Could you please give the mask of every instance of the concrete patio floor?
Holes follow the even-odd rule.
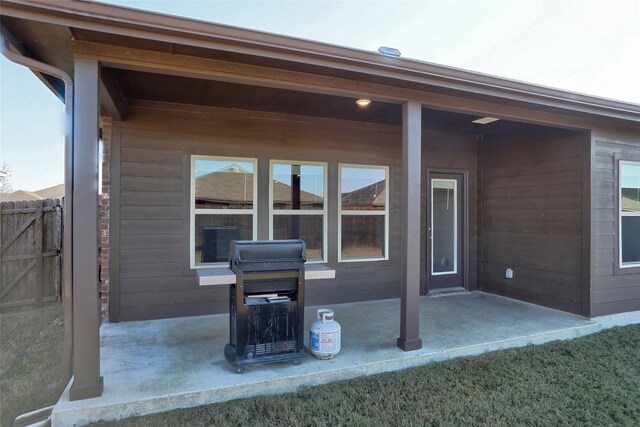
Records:
[[[98,398],[69,402],[67,389],[53,410],[52,425],[82,425],[101,420],[111,420],[261,395],[291,392],[310,386],[413,367],[463,356],[478,355],[486,352],[579,337],[599,331],[600,323],[566,313],[481,292],[475,292],[437,297],[420,297],[422,350],[404,353],[395,345],[399,332],[399,299],[334,305],[336,320],[342,324],[342,351],[335,359],[326,361],[308,357],[298,367],[288,362],[247,367],[245,374],[237,375],[224,358],[223,349],[229,338],[228,314],[110,324],[101,327],[101,354],[104,394]],[[308,307],[305,314],[307,332],[317,307]]]

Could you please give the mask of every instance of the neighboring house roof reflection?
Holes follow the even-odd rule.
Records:
[[[241,204],[253,202],[253,173],[237,165],[231,165],[216,171],[212,172],[196,177],[195,189],[197,203],[217,203],[226,204],[231,203]],[[276,205],[282,205],[291,204],[292,196],[292,186],[279,181],[274,181],[273,186],[273,200]],[[323,202],[323,197],[303,190],[300,190],[300,202],[304,205],[317,205],[321,207]]]
[[[342,193],[342,201],[343,207],[359,208],[379,208],[384,209],[386,200],[386,196],[385,179],[350,192]]]

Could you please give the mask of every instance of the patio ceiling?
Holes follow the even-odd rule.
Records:
[[[365,108],[357,106],[354,98],[333,96],[329,95],[225,82],[118,69],[106,70],[120,89],[125,102],[132,100],[142,100],[261,111],[310,116],[330,117],[348,120],[372,122],[395,125],[401,125],[401,106],[397,104],[375,102]]]
[[[296,115],[335,118],[345,120],[402,126],[402,113],[400,104],[375,101],[365,108],[356,105],[355,98],[241,84],[113,68],[104,68],[102,77],[113,82],[125,106],[133,104],[137,101],[148,101],[271,112]],[[423,108],[423,128],[478,134],[492,134],[510,131],[522,131],[541,127],[506,120],[502,120],[486,125],[480,125],[472,123],[478,116]]]

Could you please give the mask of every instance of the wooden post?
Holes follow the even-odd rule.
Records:
[[[2,212],[4,203],[0,200],[0,290],[2,289],[4,270],[2,259],[2,251],[4,242],[2,237],[3,233],[2,232],[4,228],[3,223],[4,225]]]
[[[403,129],[402,152],[403,162],[402,213],[401,288],[401,319],[400,336],[397,341],[397,346],[404,351],[412,351],[422,348],[422,342],[419,336],[419,305],[421,258],[420,253],[421,215],[421,104],[413,102],[404,102],[403,107]]]
[[[73,169],[73,204],[72,211],[73,302],[73,380],[69,395],[70,400],[78,400],[101,396],[103,389],[103,379],[100,375],[99,313],[98,280],[98,153],[99,117],[98,86],[99,66],[98,61],[75,57],[74,62],[75,78],[74,95],[75,101],[74,116]]]
[[[43,291],[43,249],[43,201],[39,200],[35,202],[36,216],[34,223],[35,230],[34,231],[34,254],[36,262],[35,269],[35,291],[36,307],[42,307]]]
[[[62,208],[59,200],[54,200],[54,231],[53,229],[54,236],[53,240],[54,242],[54,249],[57,254],[53,262],[54,286],[54,294],[58,302],[62,301],[62,270],[61,266],[62,250]]]

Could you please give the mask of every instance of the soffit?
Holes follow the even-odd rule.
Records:
[[[375,101],[365,108],[356,106],[354,98],[310,93],[306,92],[240,84],[119,69],[108,68],[107,71],[119,89],[125,104],[135,104],[136,100],[248,110],[331,118],[360,122],[367,122],[398,126],[402,124],[401,105]],[[540,127],[507,120],[502,120],[486,125],[480,125],[472,123],[479,116],[423,108],[423,128],[428,129],[471,134],[494,134],[508,132],[522,132],[542,128]]]
[[[569,115],[601,115],[636,122],[640,122],[640,106],[496,77],[468,71],[402,58],[387,58],[375,53],[210,23],[84,1],[53,3],[37,0],[5,1],[1,13],[29,18],[24,20],[46,21],[49,25],[64,24],[68,34],[81,40],[137,45],[152,50],[215,58],[235,62],[252,64],[365,81],[474,98],[506,105],[515,105]],[[44,51],[38,57],[38,38],[22,31],[26,26],[16,31],[35,58],[47,62],[61,52],[52,46],[42,45]],[[62,41],[64,32],[56,30],[54,39]],[[67,48],[62,50],[65,62],[70,56]]]
[[[15,42],[20,43],[19,50],[25,55],[63,70],[73,76],[73,61],[69,46],[70,35],[67,27],[3,16],[1,17],[0,26],[12,36],[16,38]],[[49,83],[58,96],[64,97],[64,84],[56,78],[44,76],[40,76]]]

